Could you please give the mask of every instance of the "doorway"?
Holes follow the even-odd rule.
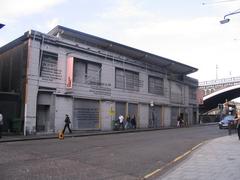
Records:
[[[149,128],[159,128],[161,125],[161,118],[162,110],[161,106],[156,106],[156,105],[154,106],[149,106]]]
[[[49,117],[50,106],[48,105],[38,105],[37,108],[36,126],[36,131],[39,132],[44,132],[48,131]]]

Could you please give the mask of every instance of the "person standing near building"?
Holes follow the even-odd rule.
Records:
[[[235,120],[237,124],[237,129],[239,141],[240,139],[240,117],[239,114]]]
[[[136,129],[136,119],[135,114],[134,114],[131,120],[132,128]]]
[[[63,131],[63,135],[65,132],[66,126],[68,129],[70,134],[71,132],[72,134],[72,130],[70,128],[70,124],[71,122],[68,114],[66,114],[65,121],[65,125]]]
[[[3,116],[1,112],[0,113],[0,138],[2,138],[2,132],[3,120]]]

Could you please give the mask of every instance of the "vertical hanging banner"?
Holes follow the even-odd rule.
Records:
[[[73,57],[67,57],[67,66],[66,81],[66,88],[68,89],[72,89],[73,83],[73,64],[74,60]]]
[[[203,104],[203,99],[205,92],[204,94],[204,90],[200,89],[197,90],[197,95],[196,93],[197,97],[196,96],[197,100],[198,104]]]

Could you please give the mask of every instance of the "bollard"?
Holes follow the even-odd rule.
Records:
[[[61,141],[62,140],[64,139],[64,135],[63,131],[60,131],[58,135],[58,137]]]

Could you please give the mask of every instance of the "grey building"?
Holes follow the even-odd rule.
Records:
[[[197,122],[198,112],[198,107],[196,97],[196,93],[198,84],[197,80],[186,76],[198,70],[197,69],[181,63],[156,55],[101,38],[64,27],[57,26],[47,34],[32,30],[27,32],[22,36],[6,45],[0,48],[0,108],[5,118],[4,131],[19,131],[25,134],[58,132],[64,125],[64,120],[65,114],[69,114],[72,122],[71,125],[74,130],[91,129],[108,130],[112,130],[112,120],[116,119],[121,113],[125,117],[128,115],[136,117],[138,128],[146,128],[176,126],[177,115],[182,115],[189,124],[193,124]]]

